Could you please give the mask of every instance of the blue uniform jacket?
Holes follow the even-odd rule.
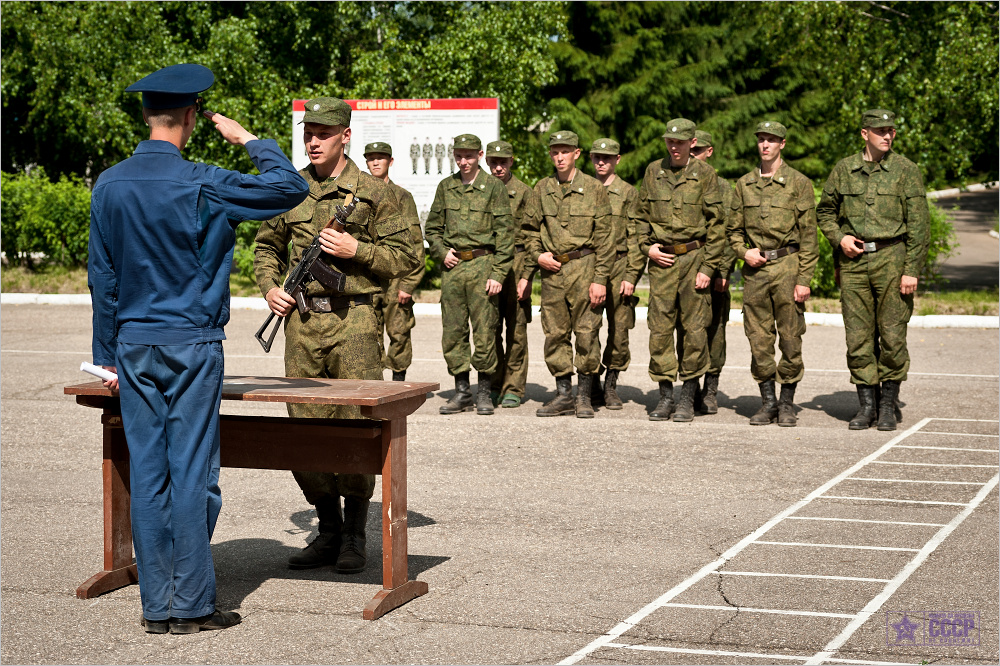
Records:
[[[253,140],[244,146],[261,175],[249,175],[183,159],[177,147],[166,141],[148,140],[140,143],[132,156],[102,173],[92,191],[88,270],[93,312],[93,352],[95,365],[115,365],[117,342],[147,345],[192,344],[226,339],[223,328],[229,319],[229,280],[237,225],[247,219],[267,220],[297,206],[308,194],[308,186],[273,140]]]

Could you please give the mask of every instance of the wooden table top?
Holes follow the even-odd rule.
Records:
[[[439,383],[400,382],[369,380],[312,379],[302,378],[240,376],[224,376],[222,399],[227,400],[291,403],[373,406],[384,405],[424,395],[441,387]],[[118,393],[108,390],[100,380],[64,387],[64,394],[69,395],[117,397]]]

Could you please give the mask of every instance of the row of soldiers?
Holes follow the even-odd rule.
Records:
[[[668,155],[648,165],[638,191],[616,175],[620,145],[609,137],[596,140],[589,150],[597,178],[581,172],[579,137],[571,131],[551,132],[548,146],[555,173],[530,187],[512,175],[514,152],[509,142],[483,143],[471,133],[455,137],[453,153],[458,171],[440,181],[424,229],[430,254],[441,266],[442,350],[456,390],[440,412],[493,414],[495,406],[518,407],[524,398],[528,361],[527,334],[533,276],[541,272],[541,314],[545,361],[556,382],[556,396],[536,411],[538,416],[594,417],[594,401],[621,410],[616,382],[629,365],[628,331],[635,326],[636,285],[645,270],[649,277],[650,378],[659,384],[659,399],[650,420],[692,421],[697,409],[716,413],[719,375],[725,361],[725,331],[729,310],[729,278],[737,258],[744,260],[744,327],[751,344],[753,374],[763,402],[750,424],[795,426],[794,393],[804,373],[801,351],[805,303],[817,258],[817,225],[837,250],[851,381],[857,385],[860,407],[849,428],[895,430],[899,384],[907,375],[906,327],[927,246],[928,212],[921,176],[915,164],[890,151],[896,133],[891,111],[866,111],[860,126],[864,149],[835,166],[817,207],[810,180],[781,160],[787,129],[771,120],[756,127],[760,165],[730,186],[711,167],[712,137],[684,118],[669,121],[664,138]],[[413,197],[388,178],[393,149],[381,141],[366,145],[367,174],[343,153],[350,138],[350,106],[336,98],[317,98],[306,103],[303,137],[310,165],[299,172],[309,186],[309,197],[297,207],[262,224],[256,238],[255,274],[271,310],[285,319],[286,376],[381,380],[384,366],[402,381],[412,359],[413,293],[424,271],[424,243]],[[319,537],[288,561],[292,569],[334,564],[341,573],[361,572],[365,565],[365,523],[375,478],[370,475],[293,472],[319,519]],[[282,277],[318,233],[330,267],[347,275],[342,292],[311,282],[300,303],[282,290]],[[290,417],[360,418],[357,407],[289,404]],[[336,207],[356,204],[344,232],[325,227]],[[598,337],[607,312],[609,340],[602,354]],[[479,372],[475,396],[469,379],[472,368]],[[672,383],[683,382],[676,404]],[[391,337],[387,351],[383,345],[383,326]],[[578,393],[572,394],[573,372],[578,375]],[[777,339],[782,358],[774,360]]]
[[[437,163],[437,174],[442,175],[444,158],[448,155],[450,163],[450,173],[455,173],[455,163],[453,153],[453,143],[449,143],[446,148],[442,138],[439,137],[436,144],[431,143],[430,137],[426,138],[422,148],[415,136],[409,152],[412,163],[412,175],[418,175],[418,161],[422,155],[424,162],[424,175],[431,175],[431,159],[435,156]]]

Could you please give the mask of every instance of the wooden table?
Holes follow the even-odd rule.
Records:
[[[424,403],[427,392],[439,389],[438,383],[397,382],[228,376],[224,378],[223,400],[344,405],[358,405],[363,416],[373,420],[295,419],[280,417],[221,415],[221,465],[228,467],[349,473],[382,474],[383,588],[363,609],[363,619],[373,620],[428,591],[427,583],[407,579],[406,418]],[[77,404],[103,409],[104,570],[91,577],[76,590],[77,598],[87,599],[138,581],[133,558],[130,513],[129,456],[123,428],[119,398],[98,381],[65,387],[64,394],[76,396]]]

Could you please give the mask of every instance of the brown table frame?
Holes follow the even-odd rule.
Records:
[[[278,417],[221,415],[221,466],[244,468],[376,474],[382,475],[383,587],[363,609],[363,619],[374,620],[428,591],[427,583],[408,579],[406,480],[406,418],[424,403],[428,391],[438,390],[439,384],[425,383],[277,378],[270,377],[225,377],[223,400],[358,405],[363,416],[373,420],[297,419]],[[130,513],[129,455],[123,427],[119,398],[98,381],[66,387],[63,393],[76,396],[77,404],[102,409],[103,457],[104,568],[76,589],[77,598],[86,599],[138,582],[133,558]]]

